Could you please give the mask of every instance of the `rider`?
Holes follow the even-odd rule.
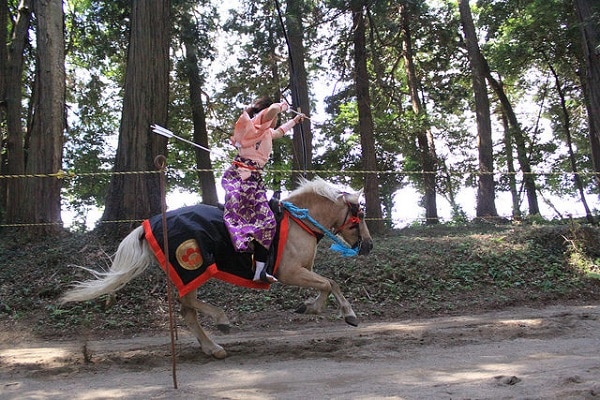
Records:
[[[243,111],[235,125],[234,134],[231,138],[232,144],[238,149],[238,153],[222,178],[222,185],[225,190],[224,221],[232,240],[235,251],[248,252],[254,251],[255,271],[253,280],[271,283],[277,282],[276,278],[266,272],[265,266],[268,256],[268,252],[276,232],[276,220],[267,200],[266,187],[262,178],[262,171],[270,156],[272,149],[272,140],[281,137],[305,118],[302,114],[274,129],[277,124],[278,114],[288,109],[288,103],[273,103],[268,97],[261,97]]]

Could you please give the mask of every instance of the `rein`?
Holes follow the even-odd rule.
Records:
[[[303,229],[308,233],[316,238],[318,243],[324,236],[324,234],[320,232],[317,232],[313,230],[301,219],[295,215],[293,214],[288,210],[286,210],[290,216],[291,219],[295,222]]]
[[[345,256],[353,256],[358,254],[358,249],[352,248],[333,233],[322,225],[311,216],[308,209],[302,209],[287,201],[282,201],[281,203],[284,208],[289,212],[291,216],[300,220],[307,220],[321,231],[326,236],[335,242],[331,247],[332,249],[341,253]],[[344,225],[336,230],[336,234],[340,232],[342,228],[348,224],[348,221],[358,218],[358,222],[360,222],[360,218],[352,216]],[[314,232],[303,224],[300,226],[314,235]]]

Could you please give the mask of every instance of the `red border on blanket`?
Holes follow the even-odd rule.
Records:
[[[214,263],[208,266],[202,274],[187,284],[183,282],[170,262],[168,264],[168,273],[165,267],[166,258],[164,253],[153,234],[149,219],[142,222],[146,239],[158,262],[160,267],[167,275],[177,289],[181,298],[191,291],[196,289],[208,281],[209,279],[214,278],[239,286],[257,289],[269,289],[271,284],[262,282],[256,282],[252,280],[243,278],[236,275],[219,270]],[[282,254],[288,237],[289,217],[289,213],[286,212],[280,224],[280,234],[276,257],[276,262],[274,268],[274,275],[277,272]]]

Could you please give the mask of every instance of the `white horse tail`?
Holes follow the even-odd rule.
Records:
[[[150,265],[154,262],[154,258],[144,237],[144,231],[142,225],[134,230],[127,236],[123,240],[119,245],[114,257],[112,264],[109,270],[100,272],[84,267],[79,267],[93,274],[96,279],[78,282],[59,299],[61,303],[73,302],[90,300],[98,297],[104,294],[112,293],[120,289],[131,280],[141,274]]]

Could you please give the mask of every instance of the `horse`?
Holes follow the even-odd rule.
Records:
[[[283,202],[283,214],[288,216],[286,240],[281,242],[274,274],[280,284],[315,289],[319,292],[315,299],[306,299],[297,312],[311,314],[321,314],[330,294],[334,296],[345,322],[357,327],[358,321],[350,303],[343,295],[337,282],[313,272],[314,260],[320,238],[326,235],[355,250],[355,254],[367,256],[374,246],[359,202],[364,189],[346,191],[318,177],[312,180],[301,178],[298,185]],[[123,239],[114,255],[110,268],[106,271],[97,271],[80,266],[95,277],[86,281],[74,283],[60,298],[60,303],[87,301],[105,294],[111,294],[120,289],[150,266],[158,264],[163,269],[164,259],[160,260],[152,250],[148,235],[144,228],[147,220]],[[185,293],[179,291],[180,312],[187,325],[198,341],[204,353],[217,359],[226,358],[227,352],[208,335],[199,323],[198,312],[213,318],[218,329],[225,333],[229,332],[230,322],[223,309],[197,299],[197,287]],[[268,289],[269,284],[261,284],[255,287]],[[218,224],[220,229],[223,224],[221,220]],[[227,260],[235,255],[230,253]],[[173,283],[174,278],[167,273]]]

